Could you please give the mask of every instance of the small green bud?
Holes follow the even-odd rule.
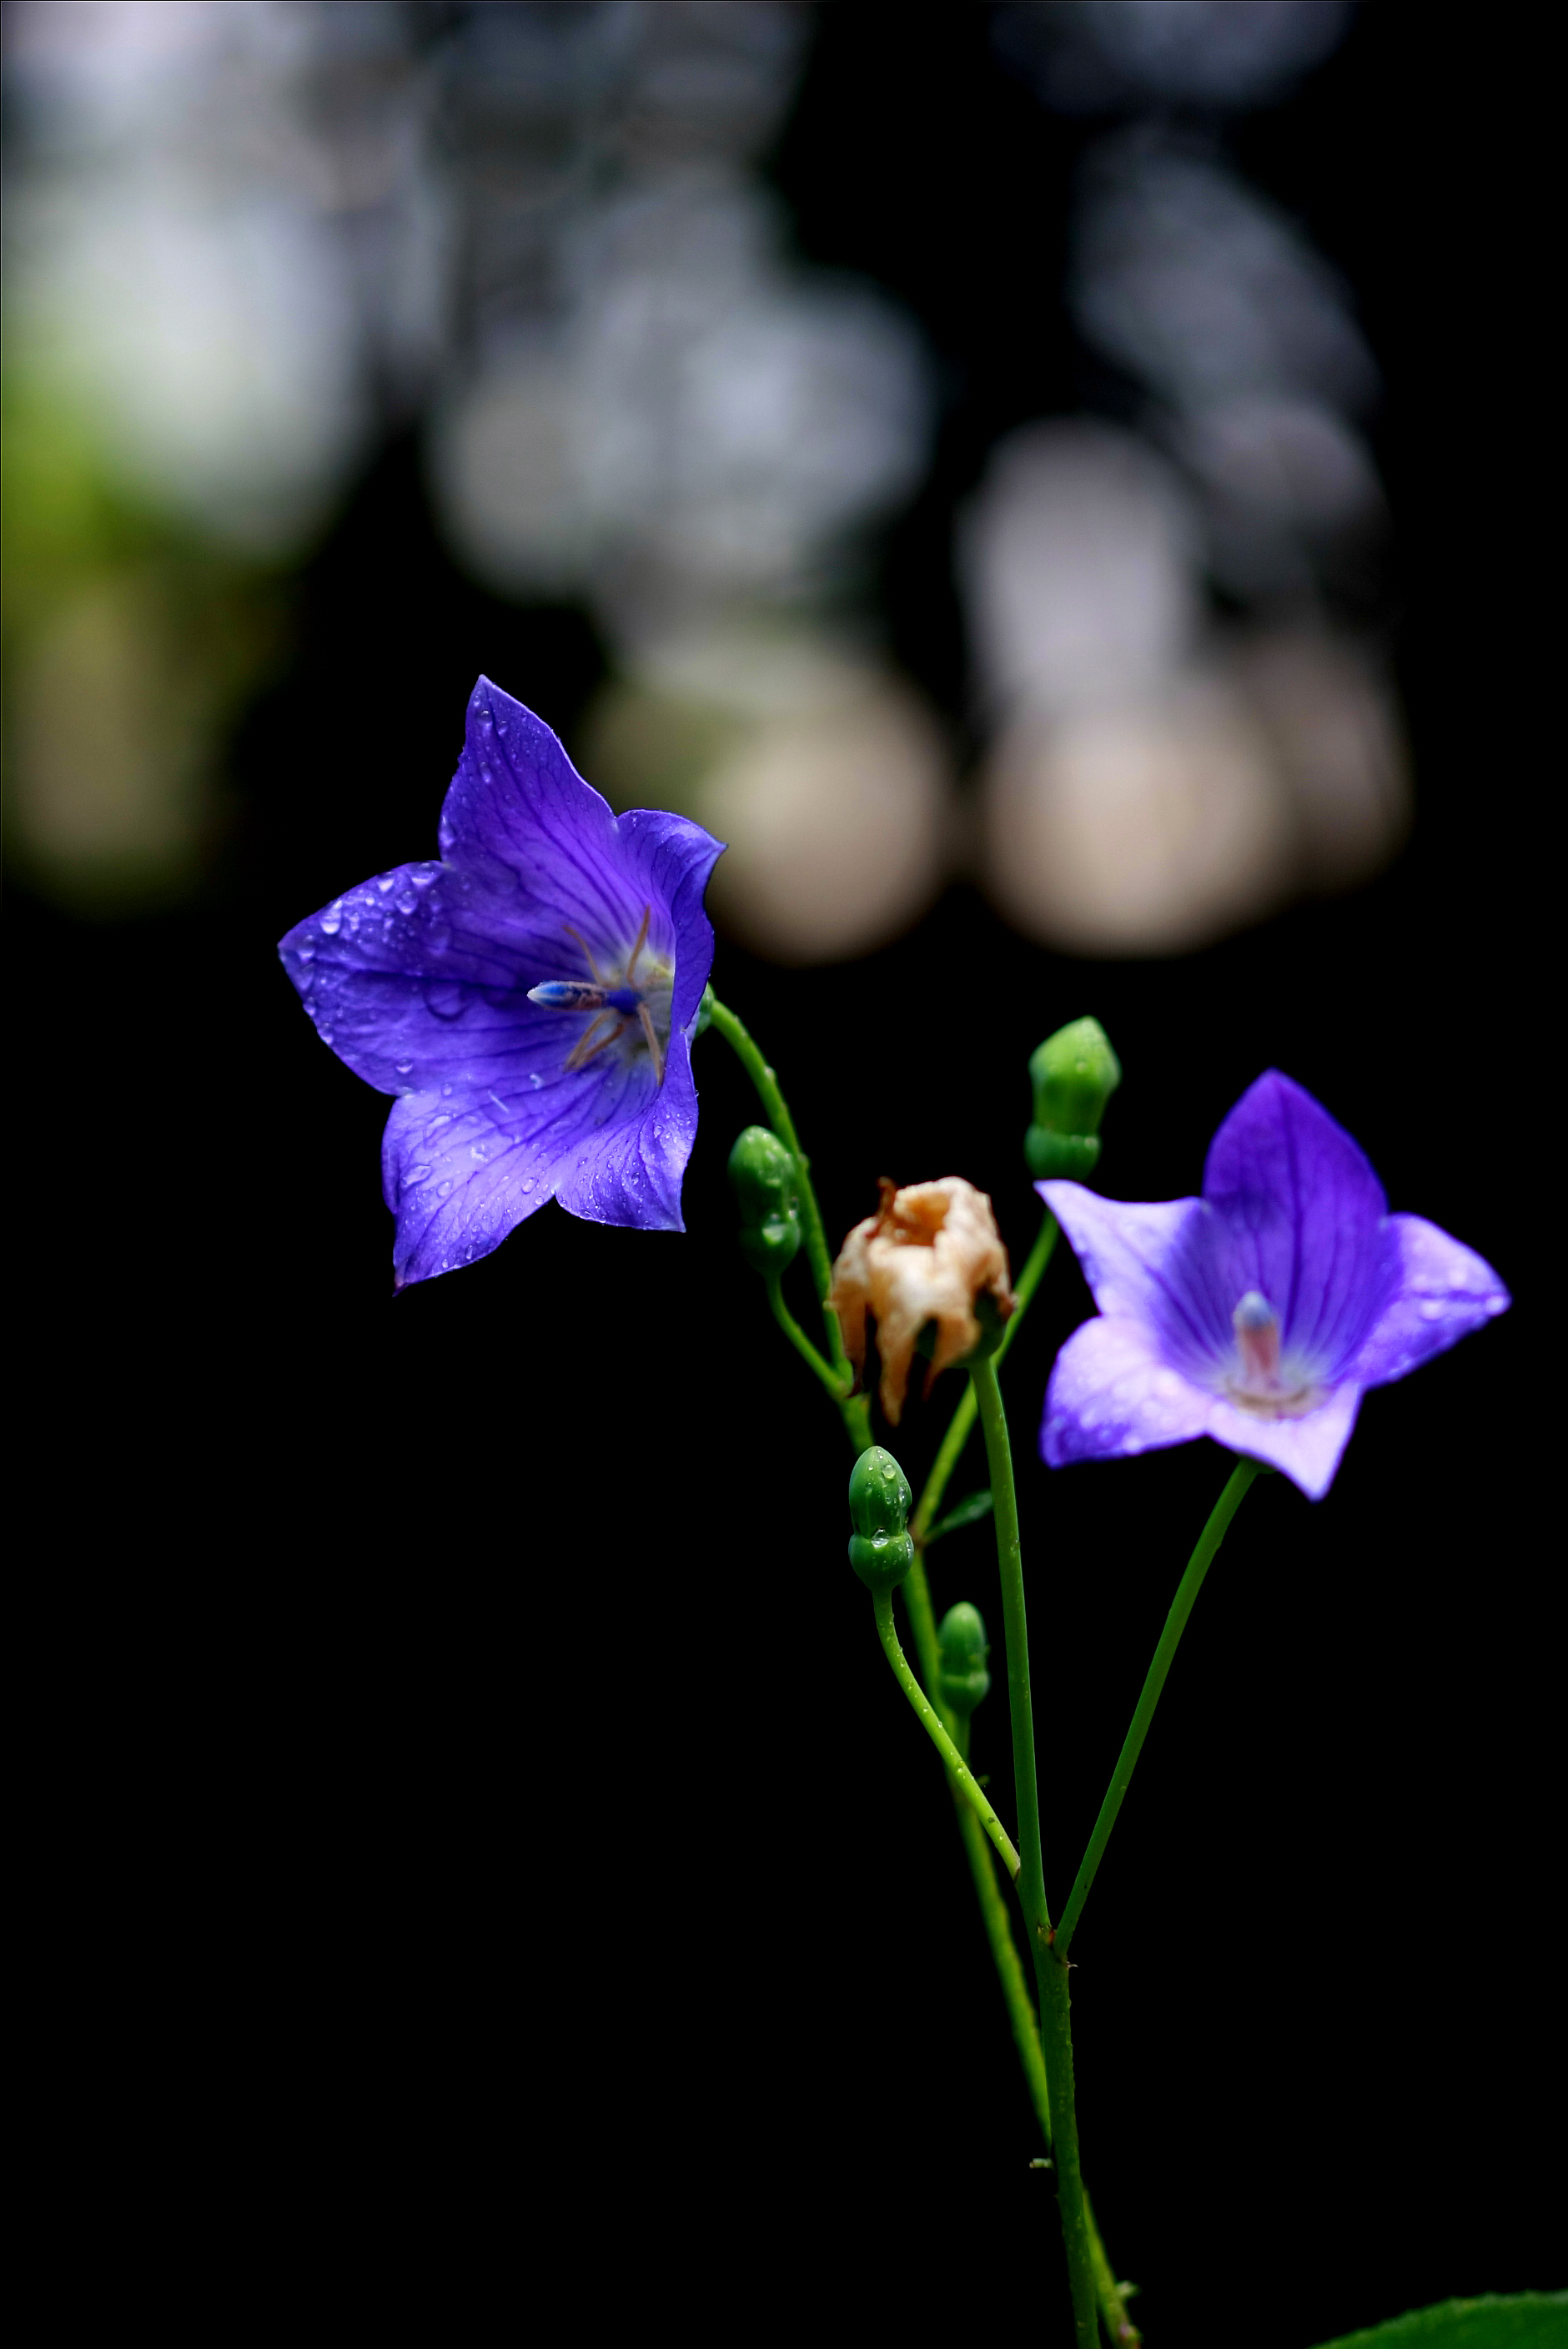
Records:
[[[849,1543],[850,1561],[854,1571],[873,1592],[890,1592],[905,1578],[914,1559],[914,1546],[906,1526],[913,1497],[910,1486],[893,1455],[879,1445],[861,1454],[852,1470],[849,1488],[850,1513],[855,1531]]]
[[[740,1247],[751,1268],[767,1278],[780,1275],[789,1265],[800,1246],[801,1235],[794,1188],[796,1174],[792,1155],[779,1138],[765,1126],[752,1125],[742,1132],[730,1153],[728,1171],[741,1216]]]
[[[978,1609],[968,1602],[960,1602],[948,1610],[940,1626],[937,1689],[942,1703],[953,1713],[967,1720],[989,1691],[991,1680],[986,1662],[989,1651],[985,1624]]]
[[[1099,1130],[1109,1098],[1121,1081],[1121,1070],[1102,1028],[1093,1018],[1084,1018],[1067,1025],[1043,1042],[1031,1056],[1029,1066],[1034,1093],[1034,1120],[1026,1135],[1025,1154],[1032,1175],[1040,1180],[1059,1175],[1081,1180],[1092,1171],[1100,1153]]]

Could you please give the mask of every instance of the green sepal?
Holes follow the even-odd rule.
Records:
[[[739,1246],[748,1264],[764,1278],[776,1278],[787,1269],[801,1245],[801,1230],[795,1192],[796,1174],[794,1159],[786,1145],[767,1126],[752,1125],[744,1130],[735,1142],[728,1162],[728,1172],[741,1217]]]
[[[990,1290],[982,1288],[973,1300],[973,1310],[981,1333],[975,1345],[945,1366],[950,1369],[965,1370],[975,1362],[996,1352],[1002,1344],[1007,1326]],[[916,1339],[916,1350],[928,1361],[934,1357],[940,1324],[934,1319],[923,1324]]]
[[[939,1629],[937,1689],[942,1703],[953,1713],[967,1720],[990,1690],[991,1679],[986,1663],[989,1649],[985,1628],[980,1611],[969,1602],[959,1602],[947,1611]]]
[[[907,1530],[907,1518],[913,1496],[899,1463],[882,1446],[872,1446],[861,1454],[852,1470],[849,1486],[849,1507],[855,1531],[849,1543],[850,1562],[856,1575],[874,1592],[890,1592],[904,1580],[914,1560],[914,1544]]]
[[[1031,1174],[1037,1180],[1059,1177],[1081,1179],[1091,1172],[1099,1155],[1099,1130],[1109,1099],[1121,1081],[1121,1069],[1103,1030],[1096,1019],[1087,1017],[1066,1025],[1045,1040],[1031,1056],[1029,1065],[1035,1112],[1024,1146]]]

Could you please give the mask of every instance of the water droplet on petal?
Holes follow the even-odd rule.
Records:
[[[389,893],[395,885],[396,875],[388,874],[377,877],[376,884],[377,890],[384,895]]]
[[[414,1064],[411,1059],[397,1060],[394,1064],[397,1072],[403,1075],[407,1075],[412,1072]]]
[[[342,923],[342,901],[338,900],[323,914],[320,920],[320,926],[324,934],[334,936],[340,930]]]
[[[438,1187],[438,1195],[444,1198],[449,1194],[453,1186],[449,1179],[440,1183]]]
[[[520,1186],[524,1193],[531,1193],[535,1187],[535,1180],[531,1177],[524,1177]]]

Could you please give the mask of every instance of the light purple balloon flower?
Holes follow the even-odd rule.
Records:
[[[680,1191],[698,1119],[689,1050],[714,953],[703,892],[722,845],[694,822],[640,810],[619,816],[576,772],[554,733],[525,708],[481,677],[468,705],[465,745],[440,815],[440,860],[400,866],[350,891],[288,933],[279,952],[323,1039],[357,1075],[397,1098],[383,1138],[383,1194],[397,1220],[393,1266],[398,1288],[484,1257],[551,1196],[581,1218],[647,1229],[682,1229]]]
[[[1509,1306],[1508,1291],[1480,1257],[1419,1216],[1389,1214],[1382,1186],[1359,1146],[1307,1092],[1275,1071],[1251,1086],[1217,1131],[1205,1163],[1202,1196],[1156,1204],[1117,1204],[1068,1181],[1036,1185],[1068,1235],[1100,1309],[1062,1348],[1048,1383],[1040,1447],[1048,1464],[1137,1454],[1208,1435],[1233,1451],[1275,1465],[1315,1500],[1330,1486],[1367,1388],[1398,1380]]]

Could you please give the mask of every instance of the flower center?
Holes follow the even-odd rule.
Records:
[[[618,1045],[632,1055],[645,1050],[651,1059],[656,1083],[662,1085],[673,994],[674,966],[645,950],[652,907],[645,906],[638,933],[627,956],[603,969],[585,938],[571,925],[564,926],[582,948],[591,975],[586,980],[546,981],[528,990],[528,999],[548,1009],[582,1012],[589,1021],[564,1061],[567,1071],[578,1070],[601,1052]]]
[[[1238,1302],[1232,1314],[1240,1367],[1224,1381],[1231,1399],[1243,1409],[1267,1418],[1293,1418],[1312,1409],[1320,1397],[1313,1381],[1300,1374],[1300,1365],[1282,1363],[1280,1324],[1273,1306],[1260,1291],[1248,1290]]]

